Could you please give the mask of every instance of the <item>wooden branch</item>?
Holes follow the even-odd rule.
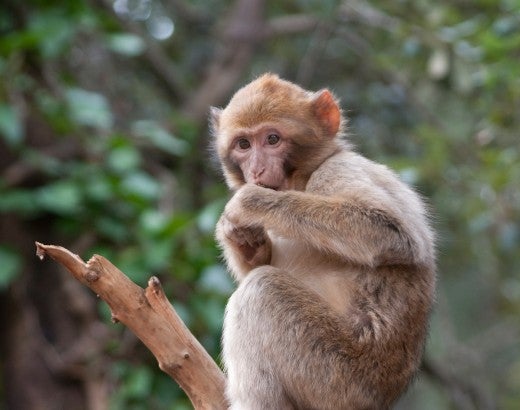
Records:
[[[270,38],[287,35],[299,34],[305,32],[309,32],[317,28],[321,23],[319,19],[313,15],[301,14],[294,14],[292,15],[276,16],[266,22],[265,35],[266,38]],[[330,22],[326,23],[330,25]]]
[[[220,105],[227,99],[253,58],[254,52],[260,44],[264,36],[266,0],[236,0],[230,8],[226,23],[222,25],[223,30],[217,33],[219,46],[215,55],[208,64],[205,74],[196,91],[190,95],[184,104],[181,111],[189,118],[197,124],[207,119],[209,105]]]
[[[157,359],[160,368],[174,379],[186,393],[197,410],[219,410],[228,408],[224,395],[225,376],[213,360],[187,328],[168,301],[158,279],[154,276],[149,280],[147,288],[143,289],[134,283],[107,259],[99,255],[95,255],[86,263],[78,256],[63,247],[43,244],[36,242],[36,254],[42,260],[46,254],[62,265],[79,281],[90,288],[111,307],[113,322],[123,322],[147,346]]]

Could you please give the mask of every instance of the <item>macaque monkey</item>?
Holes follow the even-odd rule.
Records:
[[[217,224],[216,236],[230,271],[239,284],[227,304],[223,335],[223,359],[228,378],[226,393],[232,409],[254,410],[316,409],[325,410],[388,409],[406,389],[420,364],[435,287],[434,239],[423,203],[417,195],[388,169],[357,154],[344,139],[344,120],[336,99],[328,89],[310,92],[273,74],[266,74],[237,91],[225,109],[212,108],[211,123],[215,148],[228,186],[234,193]]]

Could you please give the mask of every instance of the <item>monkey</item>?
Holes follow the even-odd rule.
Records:
[[[391,170],[358,154],[348,141],[345,120],[337,98],[329,89],[312,92],[268,72],[238,90],[225,108],[211,107],[210,122],[213,146],[227,184],[233,193],[217,223],[215,235],[230,273],[239,284],[226,305],[222,341],[222,357],[227,377],[226,395],[233,410],[274,410],[307,409],[334,410],[389,409],[404,392],[416,374],[422,358],[430,314],[435,298],[436,269],[434,236],[427,207],[421,197]]]

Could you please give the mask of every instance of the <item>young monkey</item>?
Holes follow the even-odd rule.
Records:
[[[417,195],[388,169],[353,152],[343,140],[343,119],[338,103],[330,91],[309,92],[272,74],[265,74],[238,91],[224,110],[212,108],[211,119],[215,147],[228,185],[234,193],[217,225],[216,235],[230,271],[240,284],[227,304],[223,335],[223,358],[228,377],[227,394],[232,410],[332,409],[388,409],[407,388],[420,363],[427,330],[427,322],[434,298],[435,266],[433,236],[423,204]]]

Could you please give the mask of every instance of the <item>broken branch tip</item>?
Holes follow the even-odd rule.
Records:
[[[46,252],[45,249],[45,245],[42,244],[42,243],[35,241],[36,249],[36,256],[41,260],[43,260],[45,256]]]
[[[160,280],[155,276],[153,276],[149,279],[148,284],[149,286],[155,290],[159,290],[161,288],[161,284]]]

